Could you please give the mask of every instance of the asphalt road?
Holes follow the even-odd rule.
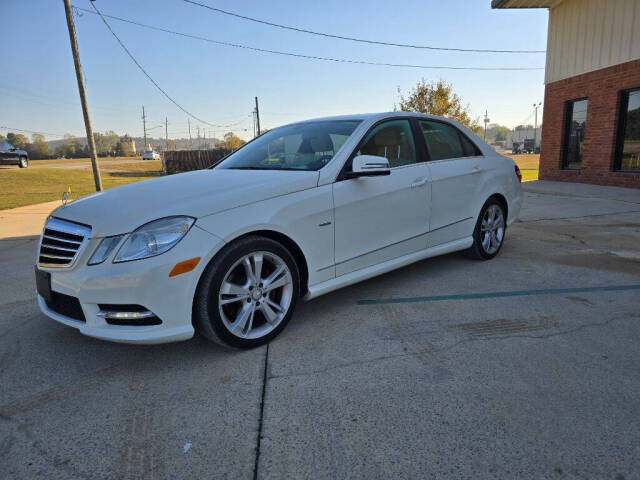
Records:
[[[41,315],[36,307],[32,275],[36,237],[28,236],[0,240],[0,269],[5,286],[0,295],[0,479],[103,478],[368,478],[629,479],[640,478],[640,191],[577,186],[573,188],[541,183],[529,185],[521,220],[510,229],[502,253],[491,262],[476,262],[456,254],[428,260],[301,305],[286,331],[268,346],[249,351],[226,351],[199,338],[177,344],[157,346],[118,345],[90,339]]]

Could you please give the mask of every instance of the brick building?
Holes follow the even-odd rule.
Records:
[[[549,18],[545,76],[545,91],[540,166],[540,178],[544,179],[640,188],[640,0],[492,0],[492,8],[549,8]]]

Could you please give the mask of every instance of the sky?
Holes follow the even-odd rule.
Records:
[[[247,139],[253,137],[252,113],[255,95],[259,97],[262,127],[270,128],[304,119],[339,114],[390,111],[398,103],[398,88],[406,93],[422,78],[449,82],[469,107],[473,117],[481,118],[487,110],[490,121],[511,127],[533,119],[533,104],[544,99],[544,71],[482,71],[383,67],[302,59],[229,47],[155,31],[107,18],[114,31],[157,83],[184,108],[206,122],[220,126],[214,128],[191,118],[191,133],[219,137],[227,130]],[[272,22],[332,34],[399,43],[479,49],[546,50],[547,9],[491,10],[491,0],[409,0],[401,3],[384,0],[268,0],[196,0],[201,3]],[[3,38],[8,41],[0,53],[0,126],[42,132],[51,141],[66,133],[83,136],[84,128],[62,0],[0,0],[0,16],[3,20]],[[514,67],[545,67],[545,54],[511,54],[438,51],[365,44],[289,31],[224,15],[180,0],[97,0],[95,4],[103,13],[219,41],[308,55],[386,63],[443,66]],[[164,137],[164,120],[168,119],[169,138],[188,137],[187,115],[162,95],[128,57],[97,15],[83,12],[75,17],[80,54],[94,130],[142,136],[142,105],[147,113],[148,136]],[[91,9],[90,0],[71,0],[74,6]]]

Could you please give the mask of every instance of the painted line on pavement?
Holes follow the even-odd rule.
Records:
[[[357,305],[371,305],[384,304],[405,303],[434,302],[438,301],[480,299],[492,298],[543,295],[553,295],[573,293],[601,292],[614,291],[640,290],[640,284],[633,284],[629,285],[605,286],[567,288],[556,288],[527,290],[492,292],[483,293],[461,294],[396,298],[358,300]]]

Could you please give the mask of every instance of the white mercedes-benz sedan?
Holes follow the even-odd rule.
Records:
[[[39,246],[35,273],[39,307],[45,314],[90,336],[119,342],[156,343],[189,339],[196,332],[215,341],[243,349],[270,341],[287,326],[299,298],[309,299],[423,259],[463,249],[473,257],[486,260],[496,257],[504,241],[506,228],[517,218],[523,200],[520,171],[511,159],[500,155],[467,128],[449,119],[420,114],[396,112],[334,117],[305,121],[273,129],[243,146],[214,167],[118,187],[71,202],[55,210],[47,220]]]

